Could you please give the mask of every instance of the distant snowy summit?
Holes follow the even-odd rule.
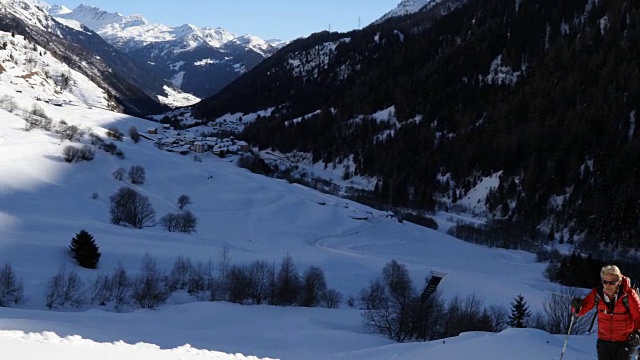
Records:
[[[264,40],[256,36],[248,35],[238,36],[220,27],[214,28],[199,28],[191,24],[185,24],[173,27],[162,24],[152,24],[141,15],[126,15],[104,11],[95,6],[81,5],[72,10],[60,5],[47,7],[49,15],[68,27],[81,31],[95,32],[108,43],[124,53],[154,78],[166,81],[176,88],[200,98],[208,97],[218,92],[228,84],[280,49],[286,43],[279,40]]]
[[[270,40],[266,41],[258,37],[249,35],[238,36],[222,28],[199,28],[190,24],[186,24],[175,27],[171,27],[161,24],[151,24],[141,15],[123,15],[119,13],[110,13],[94,6],[80,5],[72,10],[60,5],[50,6],[49,13],[52,17],[76,21],[97,33],[108,42],[125,52],[130,52],[154,43],[173,43],[172,50],[176,53],[191,50],[203,45],[207,45],[213,48],[221,48],[232,44],[241,45],[263,55],[267,56],[284,43],[279,40]]]
[[[443,0],[402,0],[396,8],[390,11],[373,23],[380,23],[390,18],[400,16],[406,15],[414,13],[418,11],[426,5],[430,5],[441,2]]]
[[[71,18],[76,20],[82,23],[89,28],[93,30],[114,24],[118,24],[120,28],[126,28],[134,26],[148,25],[148,21],[141,15],[137,15],[125,16],[119,13],[110,13],[103,11],[96,7],[81,4],[73,10],[67,8],[61,5],[53,5],[49,10],[49,14],[54,17]]]

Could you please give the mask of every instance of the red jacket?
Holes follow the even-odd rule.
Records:
[[[612,341],[626,341],[629,335],[636,329],[640,329],[640,300],[636,291],[630,287],[630,279],[624,276],[618,291],[618,297],[616,301],[612,313],[608,308],[603,296],[603,290],[602,286],[593,289],[583,300],[583,305],[577,315],[582,316],[594,308],[596,295],[599,294],[600,298],[598,302],[598,338],[603,340]],[[628,312],[622,300],[626,296],[628,300],[629,310]]]

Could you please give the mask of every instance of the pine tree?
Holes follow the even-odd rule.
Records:
[[[99,248],[95,243],[93,236],[85,230],[81,230],[71,241],[71,243],[69,247],[73,258],[77,261],[80,266],[91,269],[95,269],[101,256]]]
[[[530,311],[522,294],[520,294],[514,298],[514,302],[511,303],[511,315],[509,316],[509,320],[508,325],[514,328],[526,328],[526,318],[532,316]]]
[[[280,269],[276,276],[276,295],[275,304],[283,306],[295,304],[298,298],[301,284],[295,265],[291,256],[287,253],[285,257],[281,262]]]

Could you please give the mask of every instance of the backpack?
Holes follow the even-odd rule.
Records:
[[[622,298],[622,302],[626,310],[626,312],[629,312],[630,310],[628,302],[628,295]],[[600,300],[600,296],[599,292],[596,291],[595,301],[594,308],[596,310],[596,314],[597,314],[599,301]],[[637,292],[638,291],[637,288],[630,288]]]
[[[589,328],[588,331],[590,334],[593,327],[596,318],[598,313],[598,307],[600,298],[600,294],[599,291],[596,291],[594,306],[595,311]],[[628,295],[622,298],[622,302],[626,310],[626,313],[629,313],[630,310],[628,300]],[[629,289],[636,292],[636,294],[640,294],[640,293],[639,289],[637,285],[630,285]]]

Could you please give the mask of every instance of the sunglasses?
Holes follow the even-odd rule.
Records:
[[[612,281],[608,281],[603,279],[602,282],[602,284],[607,285],[617,285],[619,282],[619,280]]]

